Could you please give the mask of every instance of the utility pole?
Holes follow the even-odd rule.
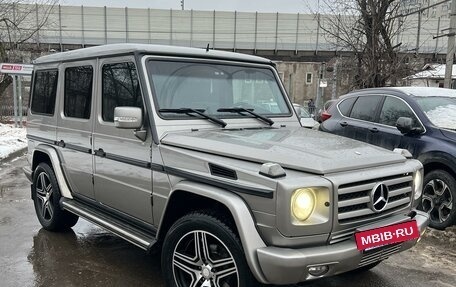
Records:
[[[446,64],[445,76],[444,85],[445,88],[452,88],[452,72],[455,50],[455,43],[456,21],[456,0],[452,0],[451,4],[450,25],[448,37]]]

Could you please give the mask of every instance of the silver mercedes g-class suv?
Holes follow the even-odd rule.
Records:
[[[353,140],[303,128],[280,80],[274,63],[264,58],[220,51],[167,46],[116,44],[89,48],[44,56],[35,61],[28,121],[28,166],[23,169],[31,183],[31,194],[39,221],[45,229],[53,231],[73,227],[80,217],[106,229],[145,250],[161,250],[161,263],[166,285],[178,287],[199,286],[248,287],[259,282],[269,284],[289,284],[333,275],[352,270],[367,270],[393,254],[415,246],[428,223],[428,215],[414,209],[422,189],[423,165],[409,158],[406,150],[389,151]]]

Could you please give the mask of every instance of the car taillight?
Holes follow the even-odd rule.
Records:
[[[330,118],[332,115],[330,114],[326,111],[325,111],[323,112],[322,112],[321,116],[321,120],[322,122]]]

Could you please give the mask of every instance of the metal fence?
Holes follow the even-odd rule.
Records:
[[[39,43],[68,44],[72,44],[84,46],[126,42],[179,45],[185,46],[204,47],[208,44],[217,49],[226,49],[281,50],[332,51],[336,49],[320,27],[319,22],[325,25],[325,18],[335,16],[327,15],[277,13],[260,13],[209,11],[146,9],[74,6],[52,6],[38,5],[17,5],[17,10],[34,8],[36,13],[31,13],[25,22],[21,24],[24,29],[36,29],[43,14],[50,10],[48,22],[28,41]],[[401,49],[432,53],[438,53],[446,50],[446,41],[432,38],[449,26],[449,18],[444,16],[440,18],[409,16],[406,20],[405,29],[395,37],[395,44],[402,43]]]

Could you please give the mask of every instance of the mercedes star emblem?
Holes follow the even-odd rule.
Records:
[[[370,208],[375,212],[380,212],[386,208],[389,198],[389,190],[388,188],[385,184],[381,183],[377,183],[379,184],[375,185],[371,192],[370,199]]]

